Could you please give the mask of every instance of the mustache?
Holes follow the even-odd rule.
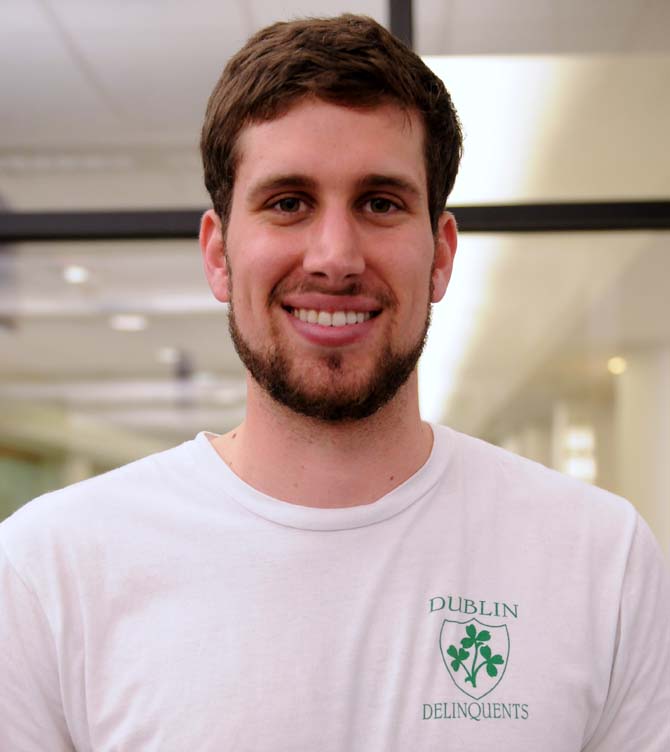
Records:
[[[360,280],[352,281],[344,285],[335,286],[326,284],[315,280],[304,280],[295,284],[285,280],[276,285],[271,292],[269,299],[270,304],[277,303],[288,294],[316,293],[333,296],[362,296],[371,298],[378,302],[381,307],[389,308],[397,306],[397,298],[392,292],[376,288],[372,289]]]

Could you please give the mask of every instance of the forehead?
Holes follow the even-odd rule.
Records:
[[[351,108],[314,99],[300,101],[277,119],[247,125],[240,133],[237,143],[236,188],[263,178],[269,173],[304,174],[319,182],[355,180],[363,174],[391,174],[401,176],[415,183],[422,192],[426,193],[426,171],[424,155],[424,124],[418,113],[390,103],[370,108]]]

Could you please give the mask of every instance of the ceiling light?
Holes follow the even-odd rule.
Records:
[[[88,269],[82,266],[76,265],[67,265],[63,271],[63,277],[65,281],[71,284],[83,284],[88,280],[90,275]]]
[[[583,481],[593,483],[597,477],[597,464],[595,458],[591,457],[570,457],[565,461],[564,470],[566,474]]]
[[[626,370],[627,366],[627,362],[624,357],[616,356],[608,359],[607,367],[609,372],[615,375],[621,375]]]
[[[194,380],[201,386],[213,386],[219,384],[219,379],[215,373],[208,371],[198,371],[194,376]]]
[[[118,331],[143,331],[147,326],[147,320],[145,316],[134,314],[118,314],[113,316],[109,319],[109,323],[112,328]]]
[[[160,362],[169,365],[174,365],[180,360],[180,352],[177,347],[167,346],[163,346],[157,352],[157,357]]]
[[[565,448],[569,451],[575,453],[585,452],[592,453],[595,448],[595,436],[593,428],[589,426],[573,426],[568,428],[565,434]]]

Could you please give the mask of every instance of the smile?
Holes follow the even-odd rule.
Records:
[[[305,323],[316,324],[325,327],[342,327],[356,324],[360,324],[375,316],[377,312],[347,311],[339,311],[331,312],[323,310],[300,308],[287,308],[288,312]]]

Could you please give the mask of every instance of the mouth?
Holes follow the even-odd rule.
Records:
[[[322,327],[334,327],[339,328],[361,324],[379,315],[382,310],[368,311],[344,310],[331,311],[312,308],[296,308],[289,306],[283,306],[284,310],[291,315],[303,322],[310,324],[315,324]]]

